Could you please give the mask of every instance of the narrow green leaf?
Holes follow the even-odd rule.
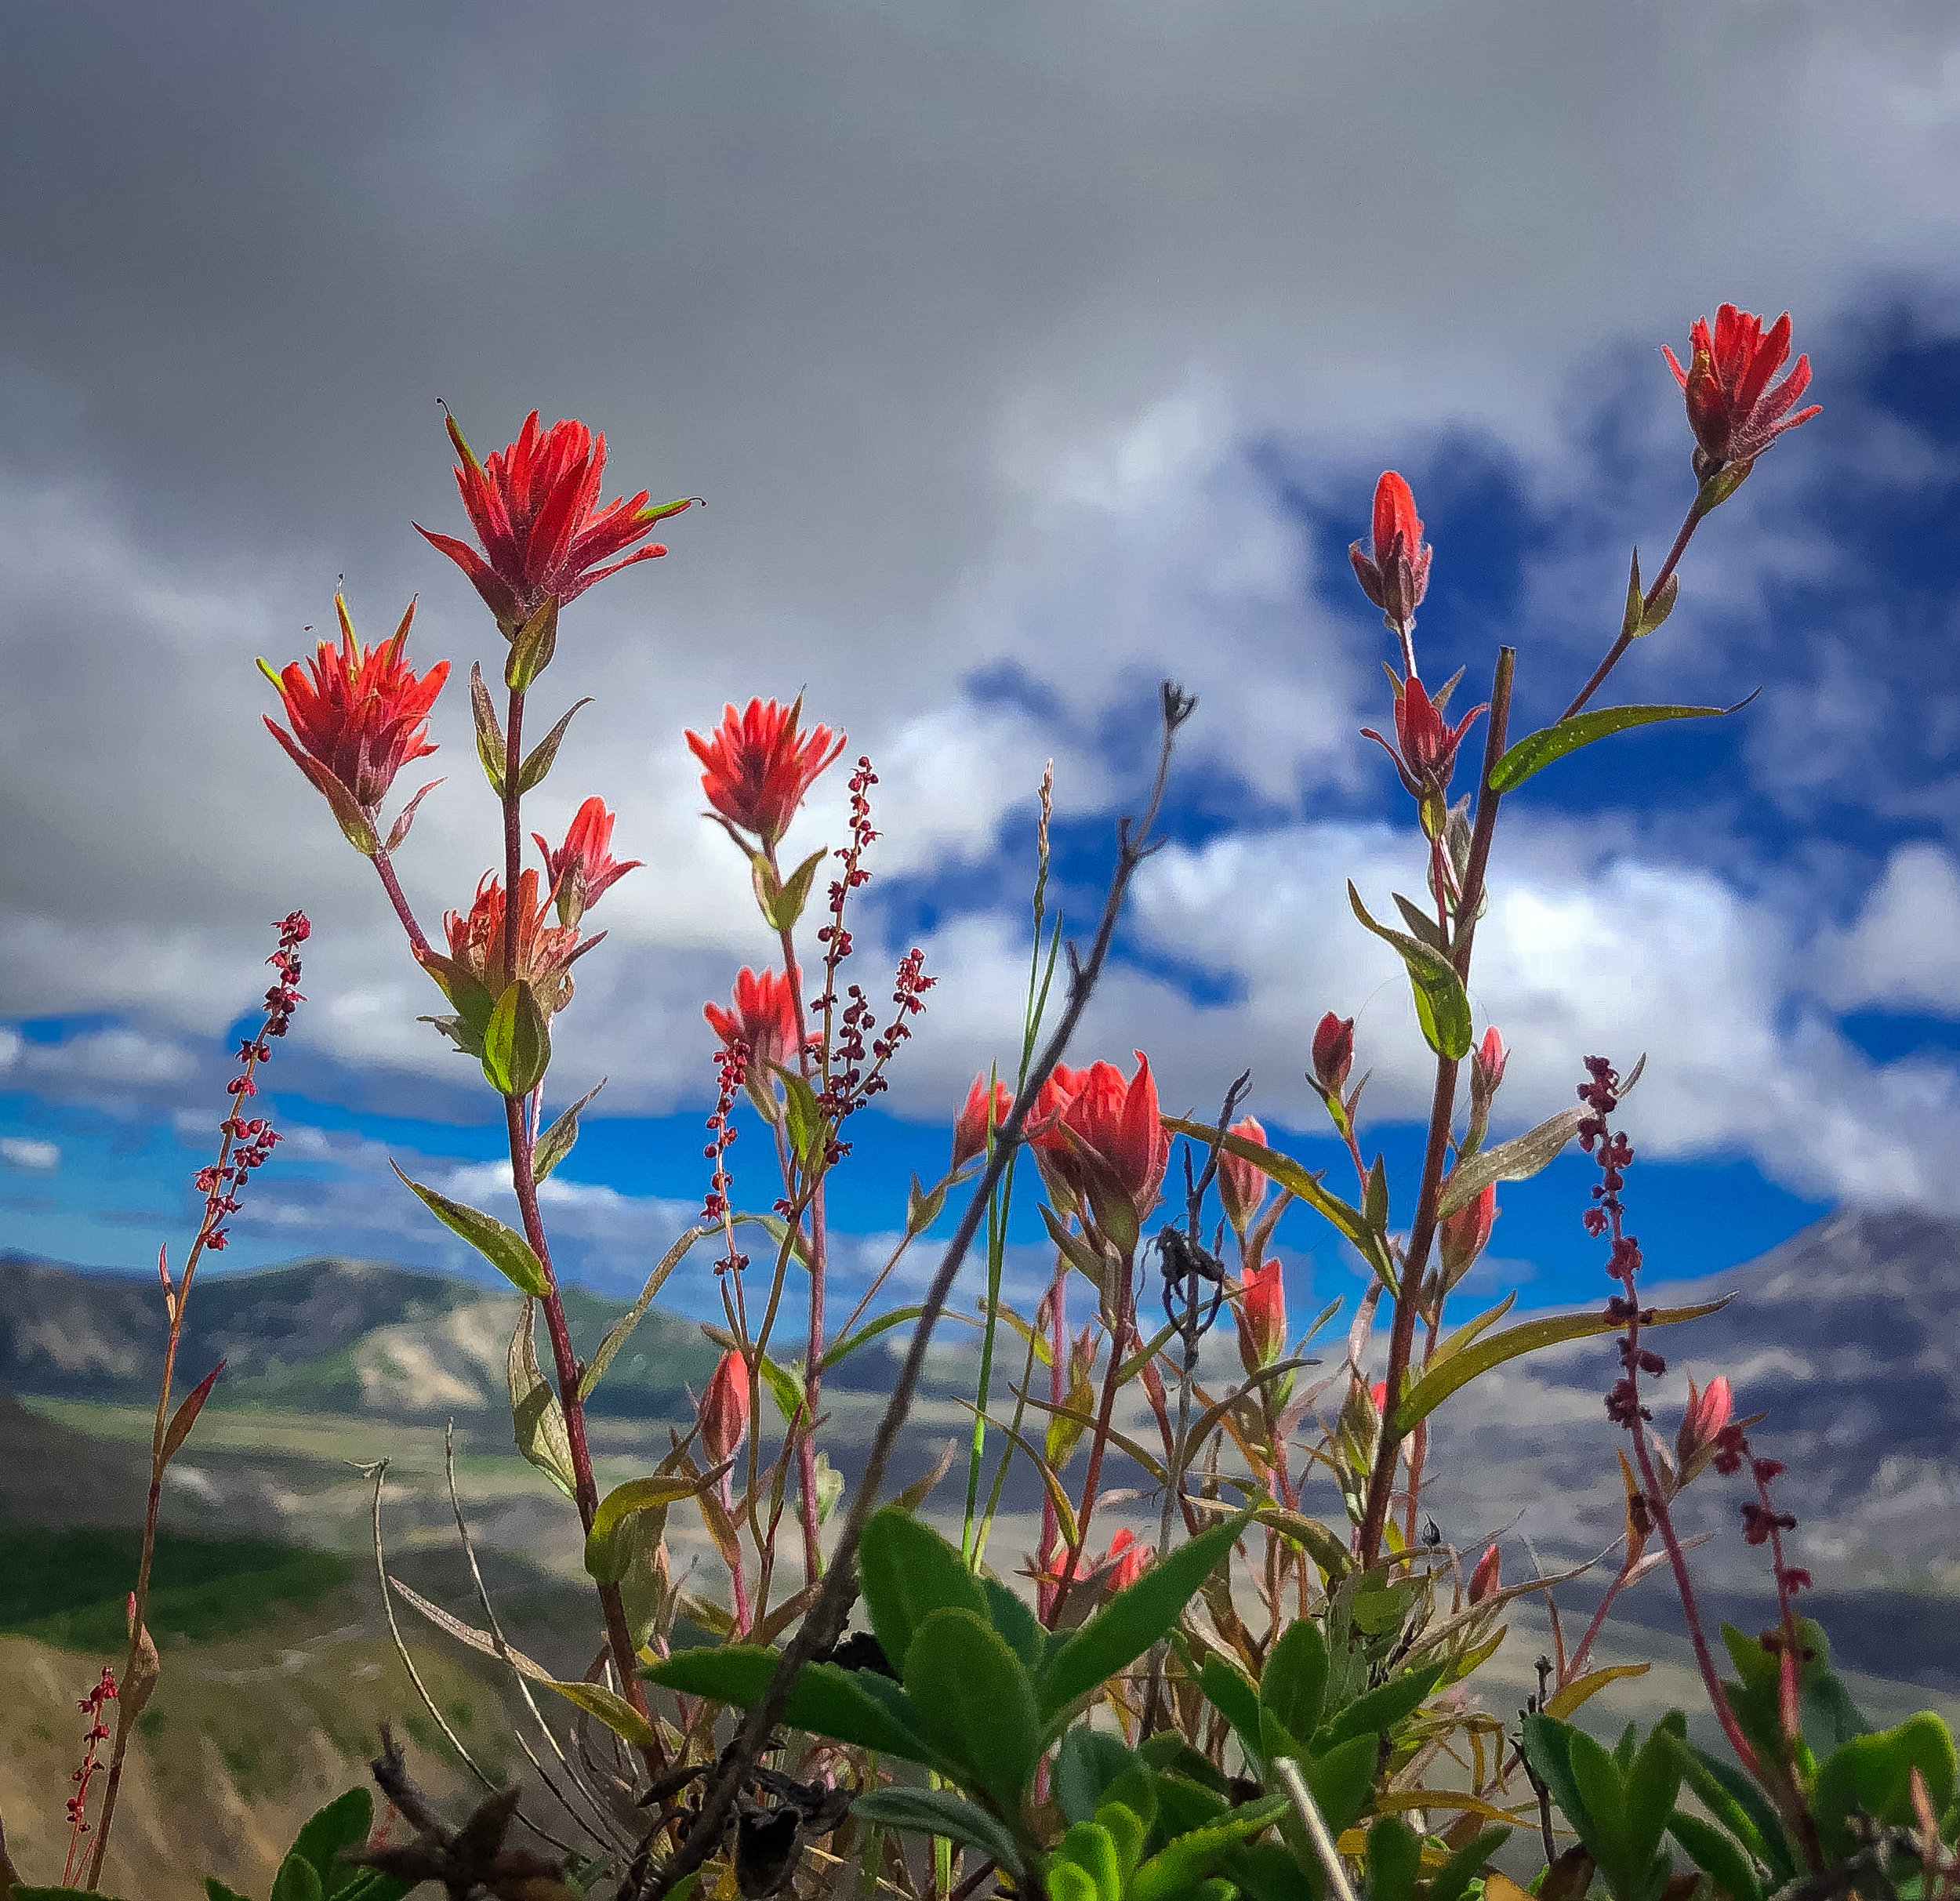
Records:
[[[757,1369],[785,1424],[789,1424],[806,1409],[807,1392],[800,1373],[786,1367],[765,1354],[759,1355]]]
[[[1526,1758],[1573,1828],[1590,1845],[1591,1816],[1572,1771],[1570,1759],[1571,1740],[1579,1733],[1572,1725],[1539,1712],[1526,1714],[1523,1722],[1523,1745]]]
[[[653,1744],[655,1740],[651,1727],[625,1698],[603,1686],[586,1682],[554,1682],[549,1687],[597,1720],[630,1745],[643,1748]]]
[[[541,1082],[549,1065],[550,1053],[548,1023],[529,981],[519,978],[507,986],[497,1002],[485,1030],[482,1064],[485,1076],[493,1087],[506,1097],[525,1097]]]
[[[887,1505],[871,1517],[861,1540],[859,1556],[865,1603],[875,1633],[894,1667],[903,1674],[915,1633],[932,1612],[952,1607],[968,1611],[983,1622],[991,1621],[989,1602],[981,1582],[968,1569],[956,1549],[909,1514]]]
[[[1583,1827],[1573,1818],[1585,1845],[1621,1901],[1635,1901],[1630,1890],[1642,1870],[1635,1868],[1629,1855],[1628,1807],[1626,1787],[1611,1754],[1592,1737],[1576,1728],[1570,1730],[1566,1740],[1569,1772],[1587,1818]]]
[[[582,1400],[589,1395],[648,1311],[660,1288],[692,1246],[713,1231],[705,1225],[697,1225],[688,1230],[667,1251],[648,1278],[634,1305],[610,1328],[579,1378],[578,1391]]]
[[[1370,914],[1351,880],[1348,887],[1352,909],[1365,927],[1392,947],[1403,958],[1410,978],[1420,1025],[1431,1050],[1449,1060],[1460,1060],[1468,1053],[1474,1039],[1471,1014],[1463,984],[1450,960],[1429,944],[1377,923]]]
[[[1320,1178],[1291,1158],[1229,1130],[1221,1133],[1214,1126],[1184,1119],[1163,1117],[1163,1126],[1170,1133],[1183,1134],[1207,1147],[1215,1145],[1240,1159],[1251,1162],[1295,1198],[1318,1211],[1373,1261],[1376,1245],[1363,1213],[1323,1188]]]
[[[1201,1533],[1150,1566],[1137,1582],[1115,1594],[1054,1654],[1039,1686],[1042,1716],[1052,1727],[1083,1696],[1123,1669],[1174,1627],[1184,1607],[1245,1529],[1252,1515],[1243,1512],[1226,1523]]]
[[[592,702],[590,696],[577,700],[523,760],[520,770],[517,788],[521,793],[529,793],[542,783],[554,764],[557,750],[573,717],[584,706]]]
[[[1214,1824],[1179,1835],[1134,1871],[1125,1901],[1165,1901],[1189,1891],[1215,1872],[1239,1844],[1260,1833],[1291,1812],[1290,1798],[1281,1794],[1247,1804]]]
[[[914,1305],[892,1309],[869,1322],[855,1332],[832,1344],[822,1360],[822,1370],[826,1373],[869,1341],[895,1328],[916,1320],[924,1311],[922,1306]]]
[[[554,653],[560,604],[556,597],[548,597],[514,632],[505,669],[505,684],[517,692],[525,691],[550,662]]]
[[[814,1168],[818,1159],[827,1126],[815,1093],[802,1077],[787,1069],[778,1069],[785,1088],[787,1128],[791,1152],[806,1172]]]
[[[466,1241],[524,1294],[543,1298],[550,1288],[541,1263],[524,1237],[494,1217],[411,1180],[396,1166],[394,1170],[446,1227]]]
[[[1390,1428],[1397,1437],[1405,1436],[1450,1395],[1487,1370],[1520,1355],[1567,1340],[1621,1331],[1620,1322],[1607,1320],[1601,1312],[1552,1317],[1523,1322],[1460,1351],[1448,1361],[1435,1366],[1406,1393],[1391,1417]],[[1733,1295],[1715,1301],[1657,1311],[1650,1325],[1672,1324],[1703,1317],[1726,1306]]]
[[[783,882],[762,903],[764,920],[772,929],[780,931],[793,928],[804,911],[815,873],[827,858],[826,847],[818,849],[797,866]]]
[[[1394,902],[1414,936],[1439,955],[1446,954],[1446,947],[1442,929],[1435,918],[1399,893],[1392,894]]]
[[[470,694],[477,753],[492,789],[500,800],[504,796],[506,743],[479,665],[473,662],[470,674]]]
[[[507,1354],[507,1375],[516,1444],[524,1457],[550,1478],[568,1498],[576,1498],[576,1482],[568,1431],[558,1399],[543,1378],[536,1358],[534,1335],[535,1308],[532,1299],[525,1298]]]
[[[883,1827],[909,1830],[943,1838],[978,1852],[1012,1874],[1020,1874],[1024,1867],[1020,1848],[1004,1825],[978,1806],[950,1792],[895,1787],[883,1788],[857,1798],[852,1806],[853,1816]]]
[[[1796,1876],[1796,1865],[1779,1819],[1759,1787],[1736,1763],[1684,1742],[1677,1743],[1685,1777],[1710,1812],[1738,1838],[1753,1857],[1771,1870],[1772,1886],[1780,1886]]]
[[[1227,1719],[1250,1758],[1263,1763],[1264,1757],[1258,1688],[1218,1652],[1207,1655],[1199,1672],[1199,1683],[1207,1698]]]
[[[904,1690],[926,1740],[971,1772],[970,1779],[1004,1814],[1016,1814],[1043,1752],[1033,1685],[1019,1658],[995,1631],[988,1616],[960,1608],[933,1610],[916,1627],[902,1668]]]
[[[1526,1180],[1551,1164],[1577,1133],[1579,1124],[1589,1112],[1584,1105],[1575,1105],[1505,1143],[1479,1151],[1459,1163],[1444,1183],[1439,1210],[1439,1217],[1445,1218],[1471,1203],[1491,1183]],[[1619,1092],[1622,1100],[1637,1085],[1644,1070],[1644,1054],[1629,1072]]]
[[[1508,748],[1490,772],[1489,789],[1500,794],[1509,793],[1545,767],[1577,749],[1616,732],[1653,723],[1688,718],[1719,717],[1737,709],[1732,707],[1662,705],[1621,706],[1588,710],[1529,735]]]
[[[655,1475],[622,1483],[608,1492],[598,1504],[585,1544],[585,1569],[600,1584],[617,1583],[623,1571],[623,1553],[618,1551],[615,1533],[630,1516],[650,1510],[664,1507],[695,1494],[700,1482],[679,1475]]]
[[[1328,1673],[1328,1660],[1325,1639],[1316,1623],[1302,1616],[1290,1623],[1268,1657],[1258,1685],[1258,1701],[1296,1737],[1312,1737],[1319,1725]]]
[[[1715,1885],[1733,1901],[1762,1901],[1762,1887],[1750,1859],[1730,1836],[1705,1819],[1676,1810],[1668,1819],[1667,1827],[1696,1866],[1711,1877]]]
[[[940,1182],[930,1190],[926,1189],[916,1173],[913,1174],[908,1195],[905,1232],[908,1237],[916,1237],[927,1230],[942,1213],[951,1177]]]
[[[1375,1736],[1390,1730],[1414,1712],[1435,1689],[1446,1667],[1439,1664],[1406,1671],[1358,1698],[1334,1714],[1312,1737],[1313,1754],[1323,1754],[1356,1736]]]

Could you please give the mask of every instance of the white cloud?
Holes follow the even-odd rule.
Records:
[[[1900,846],[1893,852],[1849,930],[1827,934],[1819,943],[1817,957],[1819,989],[1839,1009],[1873,1007],[1922,1011],[1943,1018],[1960,1018],[1960,860],[1939,844],[1921,843]]]
[[[62,1153],[57,1143],[45,1139],[14,1137],[0,1137],[0,1161],[15,1169],[32,1172],[52,1172],[59,1167]]]

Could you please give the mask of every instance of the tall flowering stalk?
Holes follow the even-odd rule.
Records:
[[[273,1054],[273,1042],[285,1036],[302,997],[297,986],[302,970],[298,950],[310,935],[309,921],[296,911],[279,922],[277,949],[267,960],[275,971],[257,1032],[240,1044],[237,1072],[227,1084],[227,1112],[220,1124],[218,1157],[194,1177],[203,1203],[199,1226],[180,1275],[172,1282],[165,1250],[160,1250],[157,1264],[169,1325],[151,1443],[152,1463],[136,1584],[128,1602],[129,1642],[117,1700],[117,1723],[100,1823],[89,1866],[87,1888],[96,1888],[108,1843],[130,1734],[158,1679],[158,1660],[145,1623],[164,1476],[169,1463],[184,1442],[224,1367],[220,1361],[172,1411],[171,1403],[176,1359],[194,1279],[205,1251],[222,1251],[229,1237],[226,1221],[238,1210],[248,1178],[268,1160],[281,1137],[265,1117],[246,1115],[245,1106],[257,1093],[257,1071]]]

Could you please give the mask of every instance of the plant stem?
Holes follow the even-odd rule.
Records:
[[[1430,1250],[1434,1243],[1460,1061],[1439,1054],[1417,1210],[1395,1293],[1381,1439],[1368,1489],[1357,1544],[1358,1559],[1364,1570],[1377,1562],[1401,1454],[1401,1442],[1389,1424],[1402,1395],[1402,1382],[1408,1370]],[[1450,952],[1458,977],[1467,982],[1475,929],[1501,798],[1490,786],[1490,775],[1504,751],[1515,663],[1515,649],[1501,647],[1494,677],[1475,822]]]
[[[1665,562],[1642,597],[1642,615],[1655,604],[1666,582],[1672,575],[1704,513],[1698,492],[1683,521]],[[1572,718],[1583,709],[1638,636],[1623,629],[1597,668],[1560,717],[1561,720]]]

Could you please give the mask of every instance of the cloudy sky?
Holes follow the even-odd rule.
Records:
[[[1198,694],[1168,821],[1077,1058],[1149,1050],[1171,1106],[1201,1110],[1250,1062],[1257,1110],[1316,1166],[1332,1160],[1300,1076],[1322,1010],[1356,1015],[1374,1125],[1407,1202],[1427,1065],[1393,958],[1351,921],[1342,889],[1420,891],[1420,848],[1386,763],[1356,729],[1387,720],[1386,637],[1345,563],[1382,467],[1409,476],[1437,552],[1417,640],[1432,678],[1519,648],[1519,731],[1554,717],[1614,632],[1630,546],[1657,563],[1692,492],[1681,401],[1659,351],[1722,300],[1793,317],[1823,415],[1777,444],[1691,548],[1673,620],[1628,658],[1609,698],[1753,703],[1736,717],[1632,736],[1547,773],[1506,810],[1472,1001],[1516,1050],[1498,1119],[1515,1127],[1567,1101],[1586,1053],[1650,1061],[1628,1116],[1642,1161],[1628,1192],[1652,1260],[1683,1274],[1720,1268],[1842,1203],[1960,1206],[1960,691],[1952,551],[1960,542],[1960,30],[1947,6],[1769,4],[940,4],[122,7],[67,0],[11,9],[1,89],[6,270],[0,274],[0,1244],[107,1266],[183,1244],[230,1053],[281,912],[310,912],[305,1010],[267,1080],[287,1145],[259,1181],[230,1257],[249,1264],[325,1249],[461,1266],[385,1165],[495,1199],[492,1099],[418,1016],[437,1007],[363,863],[258,722],[274,699],[252,662],[305,651],[342,576],[358,626],[385,634],[412,594],[422,658],[501,656],[475,595],[409,524],[461,531],[438,398],[487,452],[535,408],[605,431],[615,492],[707,498],[670,527],[671,549],[569,608],[544,702],[592,695],[536,804],[542,831],[600,792],[641,869],[608,894],[551,1074],[556,1100],[610,1079],[552,1206],[566,1260],[598,1286],[633,1282],[700,1195],[711,1039],[699,1009],[770,948],[680,738],[732,698],[795,694],[877,762],[879,841],[858,941],[866,989],[915,941],[941,981],[883,1113],[864,1118],[837,1219],[869,1251],[898,1218],[907,1171],[935,1175],[965,1082],[1018,1044],[1036,782],[1054,760],[1061,902],[1085,925],[1146,769],[1156,680],[1170,673]],[[430,928],[493,859],[496,823],[454,689],[433,722],[443,749],[401,874]],[[1544,1298],[1595,1289],[1577,1164],[1508,1198],[1491,1263]],[[827,784],[790,836],[806,850],[842,838],[841,785]],[[1334,1285],[1334,1250],[1302,1224],[1294,1257]],[[753,1130],[736,1199],[770,1193]]]

